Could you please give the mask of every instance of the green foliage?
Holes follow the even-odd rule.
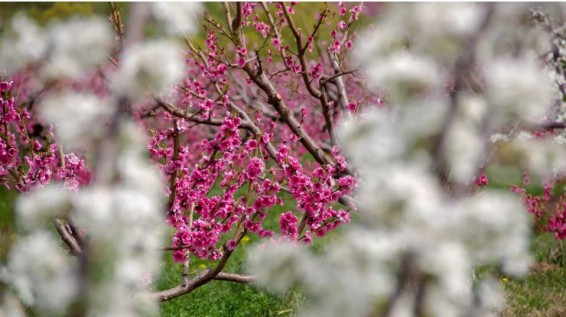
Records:
[[[14,2],[12,3],[3,3],[0,15],[5,24],[12,17],[18,13],[22,12],[25,13],[40,24],[43,25],[47,24],[49,21],[57,19],[66,19],[75,16],[89,16],[96,14],[108,15],[110,11],[110,4],[106,2],[88,3],[90,2]],[[119,3],[118,8],[125,8],[125,6]]]
[[[13,209],[13,203],[15,199],[15,192],[9,191],[4,187],[0,187],[0,245],[3,247],[0,247],[0,263],[2,263],[6,260],[10,246],[15,237],[16,227],[15,221],[15,217]]]
[[[532,317],[537,316],[542,316],[557,317],[566,316],[566,267],[546,266],[542,266],[529,274],[526,278],[518,280],[510,280],[504,283],[507,297],[507,308],[501,315],[505,317],[518,316]]]

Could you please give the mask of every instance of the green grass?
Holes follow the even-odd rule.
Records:
[[[233,316],[277,316],[283,317],[296,315],[304,299],[303,293],[298,289],[289,292],[283,296],[276,296],[252,285],[220,281],[213,281],[190,293],[166,302],[161,305],[161,316],[197,316],[210,317]],[[251,235],[244,238],[241,243],[231,257],[224,271],[234,273],[245,273],[244,268],[247,250],[260,240],[257,236]],[[182,266],[173,262],[170,254],[165,254],[164,258],[166,263],[161,277],[156,283],[157,289],[162,290],[178,285],[181,281],[182,275]],[[284,205],[271,208],[268,217],[262,226],[267,229],[278,229],[279,214],[291,210],[295,210],[295,203],[288,194],[284,199]],[[191,257],[191,264],[190,275],[194,276],[204,269],[211,267],[216,264],[208,261],[204,261],[195,257]],[[329,234],[323,239],[314,239],[312,247],[315,252],[320,251],[328,241],[336,238],[339,233],[340,227]]]
[[[267,293],[251,285],[242,284],[220,281],[214,281],[197,289],[191,293],[166,302],[161,305],[161,316],[279,316],[293,316],[301,302],[303,296],[297,291],[291,292],[286,296],[281,298]],[[181,279],[181,266],[172,262],[171,257],[167,255],[166,260],[167,265],[158,284],[158,289],[163,289],[177,285]],[[242,265],[245,259],[245,252],[251,242],[247,242],[236,250],[225,270],[231,272],[242,272]],[[192,266],[196,268],[190,271],[202,270],[210,264],[203,261],[193,260]]]
[[[519,316],[532,317],[539,316],[558,317],[562,317],[566,316],[566,267],[561,267],[550,265],[538,265],[526,278],[515,280],[511,279],[505,283],[504,282],[507,302],[507,307],[502,313],[503,317]]]

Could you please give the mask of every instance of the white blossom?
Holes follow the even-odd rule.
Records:
[[[478,288],[479,300],[478,298],[479,304],[475,307],[472,317],[493,317],[500,316],[499,312],[504,308],[505,304],[505,300],[504,291],[500,282],[490,277],[479,282],[477,288]]]
[[[66,150],[75,150],[89,144],[93,140],[102,136],[106,129],[104,125],[104,119],[113,112],[109,104],[109,100],[103,100],[96,96],[91,94],[70,92],[64,92],[60,94],[50,96],[43,100],[39,107],[39,117],[46,123],[54,125],[56,137]]]
[[[367,30],[360,35],[366,40],[362,41],[358,41],[352,55],[353,62],[360,66],[365,67],[369,63],[375,63],[376,59],[378,60],[404,48],[405,45],[404,34],[401,28],[395,26],[390,24],[385,24],[371,30]]]
[[[393,101],[402,101],[409,97],[423,93],[437,88],[443,80],[443,76],[441,71],[434,61],[408,52],[398,52],[382,58],[366,66],[368,73],[368,84],[370,88],[385,90]]]
[[[516,154],[515,159],[530,172],[542,178],[546,177],[550,177],[558,175],[566,170],[566,150],[562,141],[558,138],[553,138],[535,139],[532,135],[525,133],[521,133],[506,145]]]
[[[74,298],[77,290],[76,272],[71,258],[64,254],[59,242],[47,231],[37,231],[29,235],[22,237],[14,244],[10,253],[7,268],[9,282],[14,286],[19,296],[25,304],[34,306],[43,311],[52,313],[63,312]]]
[[[57,216],[62,216],[70,211],[70,207],[71,193],[60,185],[50,184],[43,188],[34,190],[30,193],[25,194],[19,197],[16,203],[16,210],[18,214],[18,222],[21,227],[30,230],[36,229],[46,224],[50,220]]]
[[[485,141],[475,125],[466,122],[462,122],[462,120],[455,120],[451,126],[444,145],[444,149],[450,169],[450,177],[455,180],[462,183],[471,183],[477,175],[482,158],[484,154],[484,145]]]
[[[307,276],[310,259],[306,253],[298,252],[297,248],[298,246],[284,240],[262,245],[254,251],[250,257],[249,266],[250,271],[256,275],[258,283],[263,286],[268,288],[273,291],[283,293],[301,279]],[[269,261],[270,265],[265,265],[266,261]]]
[[[92,67],[102,64],[106,59],[111,48],[114,42],[114,37],[109,23],[100,18],[76,18],[70,21],[64,23],[56,22],[50,25],[47,31],[49,44],[48,50],[49,56],[45,66],[42,70],[42,75],[47,79],[62,77],[77,77],[81,76]]]
[[[418,3],[411,6],[403,5],[411,15],[410,20],[414,25],[416,29],[422,31],[424,36],[443,36],[450,35],[456,37],[466,37],[472,35],[478,28],[485,14],[485,10],[475,3]]]
[[[351,158],[356,166],[372,166],[379,162],[383,162],[403,155],[406,151],[406,146],[402,141],[401,136],[394,133],[396,124],[386,109],[376,109],[363,114],[360,120],[356,120],[352,118],[341,123],[337,132],[342,145],[346,153],[357,153]],[[368,142],[372,143],[372,147],[367,146]]]
[[[362,169],[362,184],[358,190],[356,201],[365,219],[369,221],[376,226],[397,226],[406,221],[418,221],[424,212],[439,209],[442,197],[440,188],[436,179],[418,164],[413,165],[390,162],[380,170]]]
[[[185,73],[185,69],[184,60],[181,48],[178,44],[169,40],[157,40],[136,44],[128,48],[122,53],[120,69],[111,75],[111,87],[116,94],[129,97],[135,100],[142,100],[147,94],[154,95],[166,94],[172,91],[175,84],[179,83]]]
[[[517,58],[502,58],[494,59],[485,65],[484,69],[487,82],[486,87],[488,101],[499,119],[517,117],[524,120],[532,122],[539,122],[543,120],[547,111],[551,105],[554,94],[547,76],[542,70],[533,57],[529,55],[525,55]]]
[[[5,294],[3,297],[2,301],[0,303],[0,316],[19,317],[24,317],[26,316],[19,301],[13,296],[9,294]]]
[[[510,267],[509,274],[522,275],[526,273],[532,261],[528,253],[530,228],[528,214],[520,201],[510,193],[484,191],[478,195],[461,201],[460,206],[456,208],[453,214],[454,228],[457,234],[466,245],[472,257],[480,263],[487,263],[493,261],[504,263],[514,263],[515,267]]]
[[[45,55],[48,45],[48,41],[39,26],[33,21],[23,14],[19,14],[11,19],[11,28],[4,33],[0,42],[0,70],[4,71],[10,74],[28,64],[39,61]]]
[[[202,5],[196,2],[158,2],[152,4],[152,11],[154,16],[165,25],[167,32],[172,35],[177,35],[186,36],[195,33],[199,24],[195,23],[197,13],[200,13]]]

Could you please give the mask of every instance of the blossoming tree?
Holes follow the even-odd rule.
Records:
[[[360,114],[360,118],[344,120],[338,127],[338,139],[360,174],[360,186],[354,198],[360,210],[360,217],[339,239],[318,256],[284,238],[258,247],[249,257],[250,271],[256,272],[258,283],[273,291],[283,292],[299,282],[308,291],[310,300],[301,313],[305,316],[496,316],[505,298],[496,280],[474,278],[475,269],[482,265],[493,265],[505,274],[519,276],[528,272],[531,261],[529,250],[530,221],[521,200],[509,191],[484,188],[488,181],[483,169],[491,164],[501,170],[513,168],[524,169],[538,181],[562,176],[565,170],[564,134],[556,130],[562,128],[563,83],[558,40],[563,10],[559,6],[532,10],[527,5],[485,4],[419,4],[388,4],[373,30],[361,36],[353,57],[367,69],[368,86],[386,95],[386,106]],[[563,209],[558,209],[550,224],[555,228],[564,218]],[[530,203],[530,209],[540,210],[540,205]]]
[[[1,177],[4,186],[23,193],[16,206],[22,235],[13,247],[1,279],[12,287],[23,303],[46,313],[136,315],[151,308],[152,299],[166,300],[187,293],[215,279],[248,283],[253,277],[222,270],[243,237],[251,234],[265,239],[280,234],[307,244],[350,219],[354,204],[348,195],[357,183],[336,142],[334,127],[339,118],[357,111],[361,104],[377,98],[344,62],[362,6],[324,6],[312,25],[299,23],[294,19],[296,4],[273,4],[249,3],[225,4],[222,21],[201,13],[199,4],[132,4],[128,25],[123,25],[120,13],[114,9],[109,23],[97,18],[79,18],[49,24],[44,30],[21,14],[13,18],[0,46],[0,64],[6,75],[0,86],[2,100]],[[159,292],[147,292],[147,278],[157,273],[161,251],[172,252],[173,259],[186,267],[177,287]],[[214,261],[213,267],[190,277],[189,268],[191,256]],[[282,195],[290,195],[296,202],[296,209],[281,214],[270,212],[272,206],[282,203]],[[197,29],[200,19],[207,39],[201,48],[186,38]],[[158,39],[146,39],[143,31],[146,24],[156,22],[162,34]],[[74,260],[65,257],[52,233],[44,230],[51,222]],[[170,247],[162,238],[167,223],[174,231]],[[279,230],[262,226],[266,218],[279,218]],[[50,297],[55,288],[65,288],[59,299]],[[55,255],[44,258],[41,249],[48,249]],[[250,41],[250,33],[261,41]],[[144,146],[152,162],[144,154]]]
[[[76,18],[42,28],[21,14],[13,18],[0,43],[0,67],[5,73],[0,85],[0,180],[5,187],[22,193],[16,205],[20,233],[0,274],[1,283],[11,286],[0,309],[11,317],[21,315],[20,302],[44,314],[137,316],[154,313],[156,303],[185,294],[216,279],[244,283],[256,280],[278,290],[285,290],[296,278],[305,282],[321,305],[308,314],[393,316],[412,304],[416,315],[472,311],[474,293],[485,309],[492,284],[481,284],[472,293],[469,276],[476,263],[499,263],[506,272],[523,274],[529,266],[527,215],[515,198],[493,191],[477,192],[475,181],[490,157],[489,136],[507,132],[509,146],[531,163],[532,173],[547,173],[549,164],[562,168],[557,142],[535,142],[507,128],[521,122],[520,129],[545,128],[540,122],[556,97],[536,57],[547,52],[540,39],[555,31],[551,23],[544,33],[523,23],[527,8],[493,5],[409,5],[393,8],[359,38],[361,4],[322,5],[314,18],[306,22],[296,18],[302,3],[222,3],[222,17],[213,17],[196,4],[133,4],[125,26],[119,11],[113,9],[109,21],[99,18]],[[303,245],[347,222],[358,203],[362,220],[320,261],[295,246],[279,244],[251,258],[251,276],[224,271],[226,263],[246,235]],[[177,286],[163,291],[150,290],[150,278],[158,273],[163,250],[185,268]],[[211,260],[211,267],[191,275],[191,258]],[[292,197],[297,207],[281,214],[272,211],[286,197]],[[187,38],[201,25],[206,38],[201,46]],[[529,150],[536,146],[552,155],[536,156]],[[266,220],[277,218],[278,228],[268,228]],[[350,196],[359,179],[363,182],[354,199]],[[157,36],[149,37],[143,31],[150,24]],[[354,166],[341,154],[344,147]],[[171,232],[169,244],[165,239],[167,226]]]

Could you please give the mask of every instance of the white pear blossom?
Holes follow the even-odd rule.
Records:
[[[282,293],[298,282],[300,278],[305,276],[305,269],[308,264],[309,260],[301,257],[297,257],[297,246],[287,241],[281,241],[262,246],[262,250],[255,256],[250,258],[250,267],[256,275],[260,283],[267,282],[262,285],[269,288],[273,291]],[[271,262],[269,266],[263,265],[267,261]]]
[[[4,31],[0,45],[0,70],[10,74],[18,70],[25,65],[39,61],[46,54],[48,43],[46,36],[37,24],[26,16],[22,14],[17,14],[11,21],[10,30]]]
[[[528,271],[531,259],[526,256],[522,256],[529,247],[529,232],[530,232],[528,215],[520,201],[510,193],[484,191],[478,195],[461,201],[459,207],[455,208],[453,219],[455,228],[473,258],[482,263],[486,263],[495,259],[504,262],[508,260],[516,261],[517,265]],[[509,272],[518,275],[526,274],[526,271],[516,272]]]
[[[491,277],[489,277],[481,281],[480,281],[477,287],[478,289],[479,298],[478,299],[479,305],[476,306],[472,315],[474,317],[493,317],[500,316],[499,312],[503,310],[506,301],[503,292],[502,286],[500,282]]]
[[[530,221],[521,201],[508,192],[486,191],[473,195],[470,187],[486,154],[489,135],[513,119],[532,120],[541,119],[552,97],[548,92],[548,83],[538,64],[523,52],[515,57],[495,58],[475,64],[464,71],[467,86],[448,92],[445,86],[445,76],[437,65],[441,63],[448,70],[457,69],[454,63],[471,52],[462,51],[467,41],[482,34],[477,31],[488,15],[487,6],[475,4],[434,5],[430,4],[404,5],[395,12],[385,15],[376,28],[398,26],[394,34],[412,34],[398,43],[386,36],[375,44],[361,44],[363,50],[356,54],[364,58],[370,84],[389,93],[391,106],[362,113],[359,121],[348,119],[339,125],[337,135],[342,148],[358,170],[361,180],[355,199],[361,215],[346,233],[316,257],[301,248],[291,259],[287,252],[284,263],[302,263],[299,275],[297,269],[286,271],[285,280],[300,281],[308,291],[313,301],[302,313],[307,316],[415,316],[416,306],[425,316],[486,316],[500,303],[501,290],[473,279],[473,271],[479,264],[497,264],[509,275],[524,275],[530,267],[529,243]],[[258,279],[262,286],[276,280],[280,289],[292,285],[280,282],[281,261],[259,248],[250,255],[251,266],[264,272]],[[428,47],[439,42],[451,42],[457,48],[440,53]],[[393,19],[406,15],[417,22],[410,22]],[[549,152],[543,152],[537,160],[539,165],[549,162],[542,159]],[[405,39],[411,52],[399,50]],[[447,164],[448,176],[438,169],[441,164]],[[324,274],[328,277],[313,281],[310,277]],[[471,78],[478,74],[485,74],[485,78]],[[377,61],[371,61],[372,50]],[[560,155],[548,155],[549,160]]]
[[[76,18],[70,21],[64,23],[56,22],[50,25],[47,31],[47,38],[49,45],[48,50],[49,56],[42,71],[42,75],[45,79],[49,79],[61,77],[78,77],[84,75],[86,71],[93,67],[101,64],[106,61],[108,54],[114,43],[114,39],[113,32],[108,22],[101,18],[95,17],[91,18]]]
[[[464,183],[469,183],[473,181],[479,169],[481,159],[484,155],[484,145],[485,141],[475,125],[457,119],[450,128],[444,147],[451,173],[450,177],[459,182]]]
[[[16,241],[10,252],[7,268],[7,279],[15,288],[19,296],[25,304],[34,306],[43,311],[51,313],[62,313],[74,298],[78,287],[77,276],[72,258],[64,254],[59,242],[53,236],[51,232],[45,231],[35,231],[35,232]]]
[[[120,68],[109,77],[113,95],[105,99],[91,94],[64,90],[43,96],[36,109],[40,120],[46,124],[53,124],[57,142],[67,151],[81,150],[88,157],[94,158],[93,167],[97,168],[108,159],[109,177],[95,170],[93,180],[73,194],[59,185],[51,185],[21,197],[17,204],[19,225],[27,232],[13,245],[6,268],[0,268],[0,279],[12,287],[24,304],[31,306],[41,315],[67,315],[69,306],[78,303],[86,316],[154,316],[158,309],[157,302],[148,293],[147,276],[156,276],[161,268],[161,252],[165,230],[163,192],[166,186],[158,168],[152,164],[146,150],[147,136],[127,115],[117,115],[117,99],[127,97],[137,101],[149,94],[153,96],[170,92],[186,73],[182,48],[169,39],[127,45],[120,59]],[[45,82],[54,80],[79,77],[92,68],[105,62],[115,41],[109,23],[97,18],[74,19],[49,25],[45,34],[32,22],[19,16],[12,23],[13,29],[7,32],[0,45],[0,68],[12,72],[26,63],[38,62],[40,79]],[[65,255],[60,242],[53,237],[51,232],[38,229],[53,217],[66,217],[84,239],[81,243],[82,254],[88,261],[87,272],[77,271],[76,258]],[[200,5],[156,4],[163,10],[154,13],[158,19],[167,20],[168,31],[186,34],[195,31],[193,15]],[[0,308],[0,315],[19,316],[19,309],[6,294]],[[88,292],[81,292],[81,285],[88,285]],[[106,128],[111,121],[114,129]]]
[[[63,92],[63,93],[50,96],[44,99],[39,106],[39,113],[40,117],[45,123],[54,125],[55,129],[55,135],[64,148],[70,150],[75,150],[89,144],[92,140],[102,136],[106,129],[104,125],[104,119],[111,114],[113,109],[110,105],[110,100],[104,100],[92,94],[69,92]]]
[[[416,30],[420,30],[425,36],[443,36],[466,37],[472,35],[479,27],[485,12],[477,3],[418,3],[411,6],[403,5],[411,15],[409,20],[413,23]]]
[[[397,102],[405,100],[405,98],[420,94],[437,88],[443,80],[443,76],[441,71],[434,61],[429,59],[406,52],[398,52],[386,57],[378,59],[374,62],[366,66],[368,71],[368,86],[374,89],[382,89],[386,91],[392,100]]]
[[[516,116],[521,119],[533,122],[542,121],[552,102],[554,94],[547,76],[542,70],[541,67],[531,55],[526,55],[516,58],[500,58],[492,60],[484,66],[487,83],[486,85],[488,101],[492,106],[498,115],[504,118]]]
[[[195,23],[197,13],[198,15],[202,9],[202,5],[197,2],[158,2],[152,4],[152,11],[154,16],[165,25],[167,32],[172,35],[177,35],[186,36],[195,33],[199,24]]]
[[[2,300],[0,303],[0,316],[21,317],[25,317],[26,315],[23,310],[21,305],[19,302],[15,297],[8,293],[4,295]]]
[[[542,139],[536,139],[531,135],[526,133],[522,133],[507,144],[516,154],[516,159],[530,172],[542,178],[546,177],[550,177],[558,175],[566,170],[566,150],[560,137],[553,138],[549,137]]]
[[[373,27],[361,34],[365,41],[359,41],[356,46],[356,48],[353,52],[352,61],[358,66],[364,66],[368,63],[374,63],[378,60],[404,48],[405,46],[405,35],[402,29],[390,24],[385,24],[375,28]]]
[[[181,47],[173,41],[167,40],[157,40],[136,44],[128,48],[122,53],[120,69],[111,75],[111,89],[118,95],[126,96],[136,100],[142,100],[148,93],[150,96],[166,94],[171,92],[175,84],[179,83],[185,73],[185,69],[184,60]]]
[[[28,230],[33,230],[45,225],[49,221],[58,216],[63,216],[70,211],[71,196],[71,192],[59,185],[55,184],[50,184],[45,187],[25,194],[19,197],[16,204],[16,209],[18,217],[18,221],[21,227]]]
[[[391,117],[386,109],[375,109],[377,110],[365,113],[360,121],[348,120],[344,122],[338,132],[342,138],[350,140],[346,143],[342,143],[347,153],[360,153],[353,158],[355,165],[372,165],[378,162],[387,161],[393,158],[403,155],[406,151],[406,147],[401,141],[401,135],[394,135],[394,126],[396,123]],[[374,146],[369,148],[366,146],[369,140]]]

